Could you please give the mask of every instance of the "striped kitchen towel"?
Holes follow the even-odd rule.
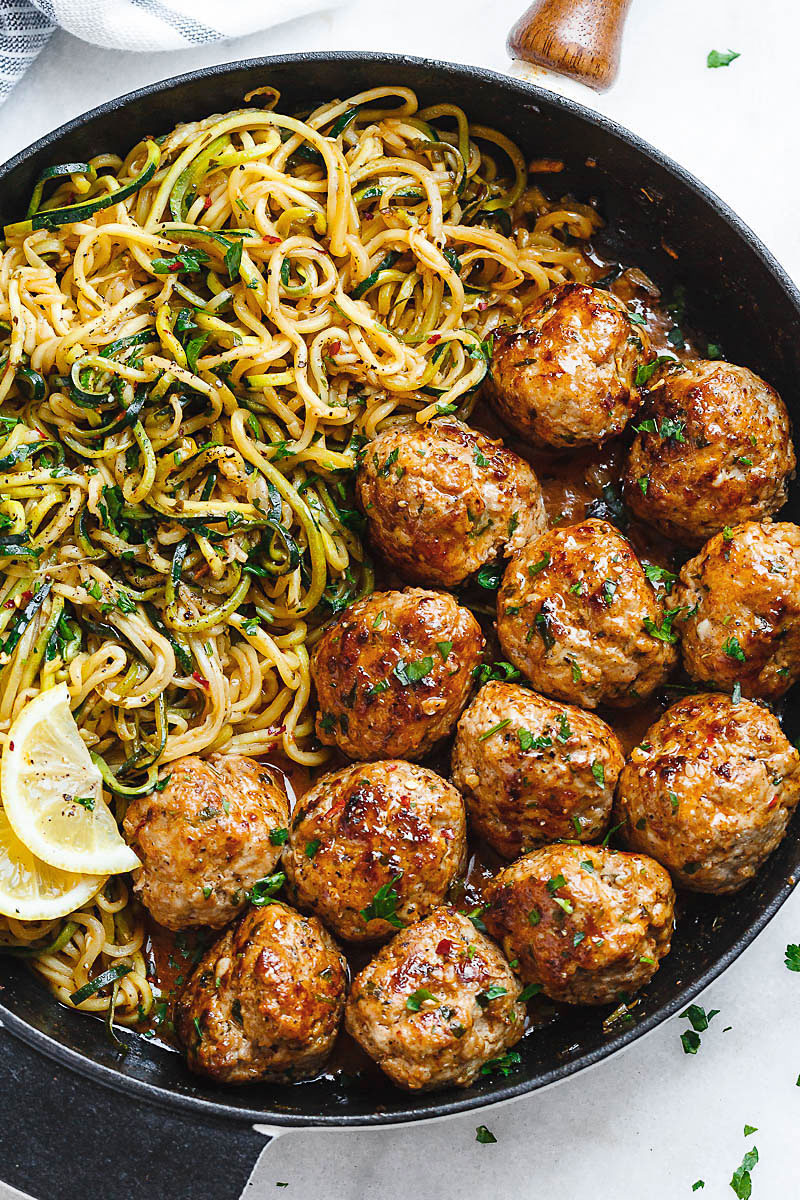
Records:
[[[198,44],[243,36],[322,7],[331,7],[337,0],[226,0],[221,4],[216,0],[0,0],[0,102],[5,99],[58,26],[84,40],[104,47],[136,51],[152,51],[184,49]]]

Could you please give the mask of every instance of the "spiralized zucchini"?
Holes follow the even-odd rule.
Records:
[[[308,651],[324,622],[374,585],[353,496],[353,474],[361,446],[389,421],[426,421],[444,411],[468,418],[490,361],[490,333],[558,281],[592,278],[583,242],[599,222],[593,210],[568,200],[552,203],[530,182],[522,152],[500,133],[475,125],[453,104],[423,109],[411,90],[383,86],[294,117],[277,111],[278,93],[263,87],[243,109],[180,126],[163,138],[141,142],[122,159],[110,154],[49,169],[36,186],[26,217],[6,228],[0,275],[0,744],[21,707],[39,691],[66,680],[76,719],[121,816],[127,797],[149,790],[179,756],[224,751],[266,756],[277,752],[311,768],[326,760],[313,738]],[[25,952],[62,1002],[115,964],[133,968],[80,1006],[132,1024],[150,1011],[154,993],[145,968],[145,925],[124,881],[115,880],[84,911],[50,924],[0,920],[1,942]]]

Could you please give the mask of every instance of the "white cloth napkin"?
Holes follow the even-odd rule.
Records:
[[[44,46],[55,29],[60,27],[79,38],[103,47],[134,51],[164,51],[182,49],[209,42],[240,37],[304,14],[317,8],[332,7],[339,0],[0,0],[0,103],[6,97]]]

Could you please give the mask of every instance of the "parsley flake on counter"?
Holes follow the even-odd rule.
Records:
[[[744,1155],[741,1165],[735,1170],[730,1182],[730,1186],[739,1200],[748,1200],[752,1193],[751,1171],[759,1161],[759,1154],[755,1146]]]
[[[701,1179],[696,1181],[692,1186],[692,1191],[694,1192],[704,1188],[706,1183]]]
[[[744,1129],[744,1136],[747,1137],[753,1134],[759,1129],[748,1124],[745,1124]]]
[[[736,52],[731,50],[725,51],[720,51],[713,49],[707,54],[706,64],[708,68],[716,68],[727,67],[736,59],[740,56],[740,52]]]
[[[489,1144],[496,1143],[497,1139],[485,1125],[476,1126],[476,1141],[482,1144]]]
[[[707,1013],[701,1005],[691,1004],[684,1012],[680,1014],[681,1018],[688,1018],[693,1029],[697,1032],[705,1032],[714,1016],[718,1015],[720,1010],[711,1010]]]
[[[695,1054],[698,1052],[701,1042],[699,1034],[692,1030],[681,1033],[681,1040],[685,1054]]]
[[[796,944],[788,944],[785,953],[785,966],[791,971],[800,972],[800,945]]]

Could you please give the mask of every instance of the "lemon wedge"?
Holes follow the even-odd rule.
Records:
[[[9,731],[0,769],[0,791],[6,816],[16,836],[34,856],[50,866],[66,872],[106,875],[129,871],[140,865],[137,857],[123,839],[113,815],[103,799],[101,774],[93,763],[70,710],[66,683],[40,693],[23,708]]]
[[[35,857],[15,835],[2,809],[0,809],[0,914],[23,921],[49,920],[63,916],[83,906],[98,892],[107,878],[101,875],[72,874],[53,868]]]

